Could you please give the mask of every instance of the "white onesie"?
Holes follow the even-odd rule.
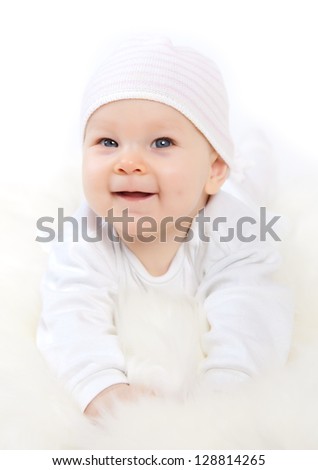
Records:
[[[264,214],[260,215],[240,200],[224,191],[219,191],[207,204],[204,211],[205,223],[202,218],[194,219],[187,241],[181,244],[168,270],[164,275],[156,277],[150,275],[140,261],[123,243],[109,239],[107,223],[103,225],[103,240],[88,243],[81,234],[83,216],[87,217],[90,236],[96,235],[96,215],[84,201],[74,215],[79,223],[79,241],[73,241],[69,222],[63,242],[55,242],[49,257],[48,268],[42,281],[43,308],[37,336],[38,347],[54,371],[74,396],[82,411],[99,392],[115,383],[127,383],[125,359],[120,347],[115,325],[115,317],[120,297],[127,289],[160,288],[162,292],[178,292],[193,296],[205,311],[210,329],[201,337],[204,356],[201,366],[202,373],[211,387],[216,388],[262,374],[281,366],[286,362],[290,346],[293,322],[293,309],[289,291],[272,280],[271,276],[280,265],[280,256],[275,246],[279,247],[279,241],[270,242],[270,233],[264,234]]]

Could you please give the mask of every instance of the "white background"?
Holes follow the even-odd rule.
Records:
[[[77,136],[81,96],[86,82],[107,45],[124,34],[136,32],[154,32],[167,34],[176,44],[190,45],[213,57],[222,70],[230,97],[233,134],[247,125],[255,124],[263,128],[275,142],[277,152],[283,155],[286,172],[292,170],[301,176],[304,168],[318,161],[317,142],[318,79],[317,54],[318,35],[316,1],[208,0],[183,1],[175,0],[92,0],[18,1],[2,2],[0,9],[1,85],[0,90],[1,180],[31,183],[41,180],[44,185],[49,174],[68,164],[80,164],[81,154]]]

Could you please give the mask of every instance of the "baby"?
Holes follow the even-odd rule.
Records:
[[[84,96],[82,112],[83,162],[83,183],[85,199],[74,216],[78,233],[74,237],[74,230],[65,230],[63,242],[55,243],[42,284],[43,309],[37,339],[39,348],[50,365],[74,396],[81,409],[87,416],[94,417],[110,407],[113,398],[132,399],[137,396],[157,392],[129,384],[126,371],[125,358],[120,346],[116,325],[119,301],[127,289],[159,288],[162,295],[173,291],[192,296],[204,310],[209,327],[202,337],[203,360],[200,366],[201,380],[214,390],[223,390],[235,386],[283,365],[288,357],[292,331],[292,310],[288,292],[270,278],[280,264],[280,257],[266,235],[275,234],[272,228],[264,235],[264,213],[260,216],[241,200],[220,189],[236,165],[233,145],[229,130],[227,97],[222,78],[214,62],[191,49],[172,45],[168,39],[137,40],[120,47],[107,58],[89,82]]]

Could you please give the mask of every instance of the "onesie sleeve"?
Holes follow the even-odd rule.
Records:
[[[81,409],[84,410],[91,400],[104,389],[116,383],[127,383],[124,358],[119,346],[114,320],[117,288],[115,262],[110,250],[105,250],[104,241],[89,242],[80,235],[78,241],[74,241],[69,231],[64,241],[55,245],[49,256],[47,271],[42,280],[42,312],[37,333],[37,344],[44,357],[58,377],[64,382],[68,390],[73,394]]]
[[[281,367],[286,363],[290,347],[293,328],[293,299],[289,289],[275,281],[273,276],[281,263],[281,256],[273,244],[257,240],[244,243],[234,240],[220,247],[221,241],[216,242],[214,236],[214,241],[210,243],[209,253],[206,257],[204,275],[199,290],[208,322],[208,328],[202,339],[202,344],[205,357],[202,364],[204,379],[217,390],[223,390],[231,385],[245,381]],[[216,257],[216,252],[223,253]]]

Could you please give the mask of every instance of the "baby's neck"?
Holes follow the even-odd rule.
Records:
[[[180,246],[180,242],[173,241],[169,242],[155,242],[149,243],[126,243],[124,242],[126,246],[130,249],[143,265],[150,275],[157,277],[165,274],[168,270]]]

